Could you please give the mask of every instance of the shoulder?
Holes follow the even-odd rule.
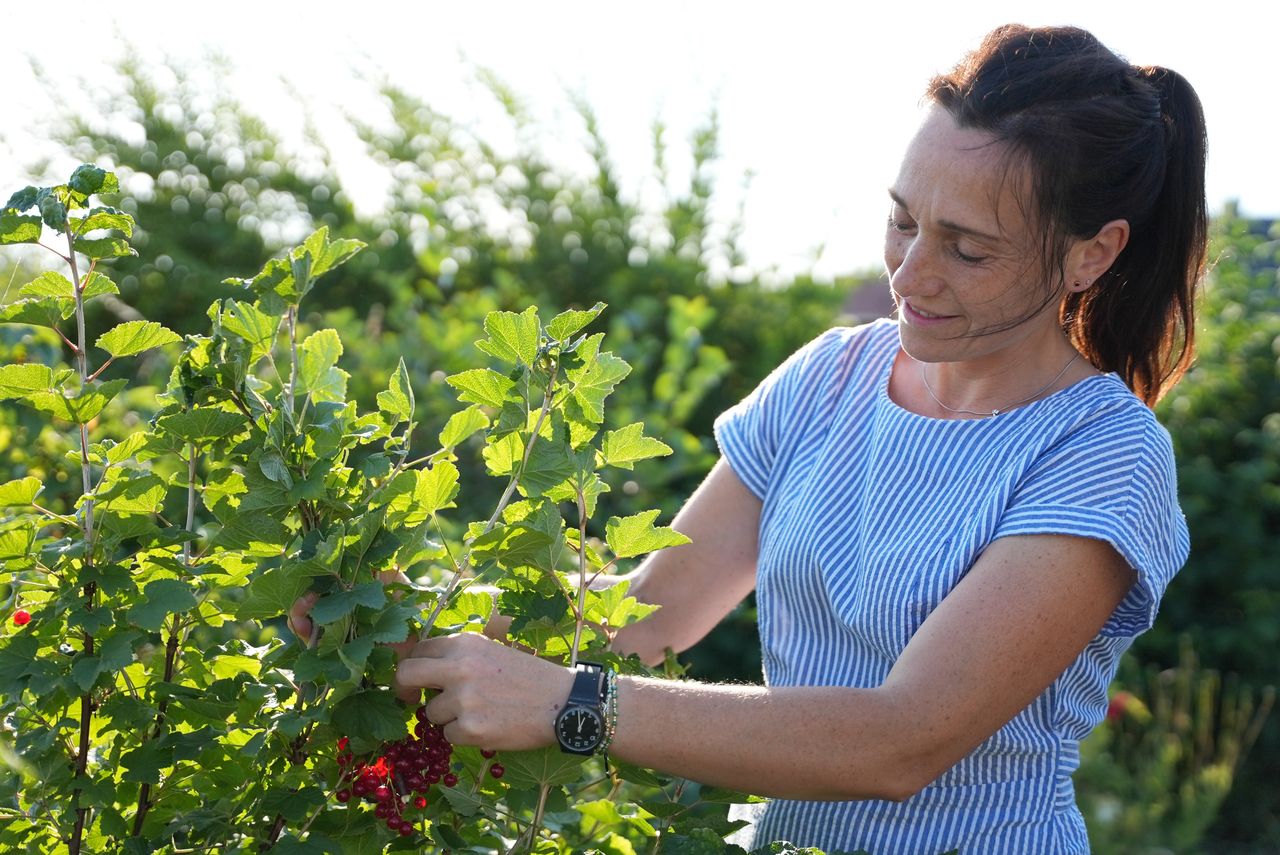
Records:
[[[898,346],[898,335],[896,323],[890,319],[879,319],[865,324],[854,326],[837,326],[825,331],[806,344],[789,359],[789,363],[809,374],[816,372],[844,371],[857,366],[882,365],[887,359],[891,359]]]

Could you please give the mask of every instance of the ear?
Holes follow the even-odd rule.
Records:
[[[1127,220],[1117,219],[1104,224],[1093,237],[1077,240],[1068,253],[1066,269],[1066,290],[1078,292],[1086,290],[1103,274],[1109,269],[1127,244],[1130,234],[1130,227]]]

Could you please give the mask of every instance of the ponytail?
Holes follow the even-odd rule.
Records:
[[[953,70],[932,80],[926,95],[950,113],[961,126],[985,130],[1010,147],[1031,178],[1028,210],[1045,231],[1041,273],[1048,289],[1061,283],[1066,249],[1072,240],[1093,237],[1107,221],[1127,219],[1130,239],[1111,267],[1091,287],[1061,297],[1060,324],[1074,346],[1100,370],[1115,372],[1150,407],[1185,373],[1194,356],[1194,295],[1206,261],[1207,216],[1204,187],[1206,137],[1203,111],[1197,95],[1183,76],[1162,67],[1134,68],[1083,30],[1069,27],[1033,29],[1010,24],[994,31]],[[1045,294],[1046,303],[1059,298],[1052,292]]]
[[[1069,293],[1062,310],[1063,327],[1081,353],[1100,369],[1118,373],[1141,399],[1152,406],[1183,376],[1194,358],[1194,296],[1205,265],[1208,221],[1204,190],[1206,135],[1202,108],[1196,93],[1180,74],[1158,66],[1137,70],[1158,94],[1165,145],[1163,153],[1152,153],[1153,159],[1164,159],[1163,180],[1148,217],[1131,223],[1130,240],[1107,273],[1086,291]]]

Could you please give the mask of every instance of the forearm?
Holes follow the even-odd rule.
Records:
[[[913,752],[912,723],[888,691],[829,687],[775,688],[697,684],[689,682],[625,677],[618,680],[618,728],[610,753],[624,761],[704,783],[773,797],[816,800],[903,799],[920,788],[926,758]]]

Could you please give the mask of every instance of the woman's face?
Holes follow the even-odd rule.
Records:
[[[1021,167],[1008,168],[1008,149],[984,131],[960,128],[948,112],[933,106],[907,149],[897,178],[890,190],[892,203],[886,234],[885,259],[898,312],[902,346],[912,357],[925,362],[956,362],[1010,352],[1052,341],[1051,336],[1061,336],[1057,318],[1057,300],[1043,307],[1047,293],[1059,290],[1060,282],[1048,287],[1041,279],[1040,238],[1029,226],[1018,194],[1027,199]]]

